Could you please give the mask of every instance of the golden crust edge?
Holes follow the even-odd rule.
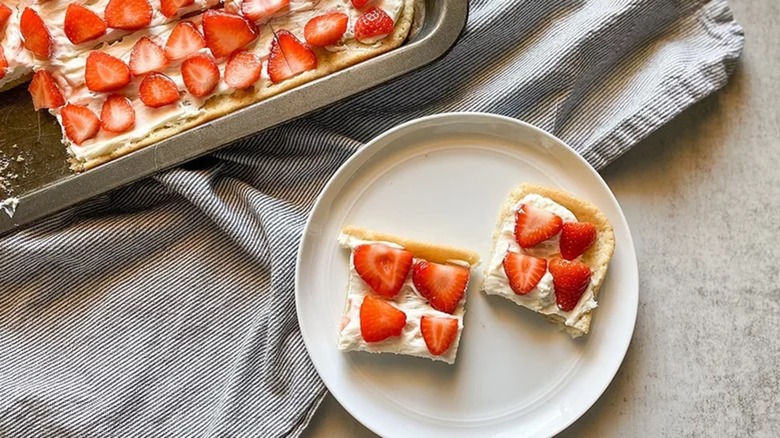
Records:
[[[562,190],[528,183],[523,183],[509,194],[506,201],[501,208],[497,225],[493,233],[493,247],[490,257],[491,261],[495,254],[496,244],[500,234],[501,224],[511,216],[515,205],[526,195],[534,193],[548,198],[565,207],[573,213],[579,221],[585,221],[593,223],[597,229],[597,240],[582,257],[582,262],[588,265],[598,279],[593,286],[594,299],[597,298],[615,248],[615,240],[613,227],[608,219],[600,209],[591,203],[578,198],[571,194]],[[544,315],[547,319],[556,324],[573,338],[581,336],[588,333],[592,316],[592,310],[585,313],[580,319],[583,329],[567,326],[564,319],[556,315]]]
[[[379,232],[356,226],[348,225],[341,230],[342,234],[348,235],[363,240],[391,242],[402,246],[416,257],[421,258],[436,263],[446,263],[457,260],[466,262],[473,266],[477,265],[480,261],[480,257],[478,253],[474,251],[457,247],[413,239],[387,233]]]
[[[127,144],[105,155],[83,161],[70,156],[69,161],[71,169],[78,172],[90,169],[173,136],[179,133],[228,114],[286,91],[382,54],[400,46],[406,38],[413,22],[414,12],[414,0],[404,0],[403,11],[396,24],[394,32],[380,41],[380,45],[369,49],[357,42],[351,40],[347,46],[361,49],[361,51],[344,56],[342,52],[329,52],[324,49],[314,48],[320,58],[317,69],[302,74],[278,84],[257,91],[253,93],[243,90],[227,95],[216,96],[206,102],[203,114],[184,120],[173,126],[163,126],[152,131],[144,138]]]

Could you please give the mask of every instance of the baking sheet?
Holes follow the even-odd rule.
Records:
[[[380,84],[431,62],[440,57],[454,44],[465,25],[468,8],[468,0],[419,0],[416,4],[415,24],[407,41],[399,48],[255,104],[79,174],[72,173],[68,168],[66,151],[60,140],[60,131],[53,117],[33,111],[25,84],[0,95],[0,201],[5,200],[7,210],[15,210],[12,216],[0,210],[0,236],[34,221],[100,194],[218,149],[242,138],[285,122]]]

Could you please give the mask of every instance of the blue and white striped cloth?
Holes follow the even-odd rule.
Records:
[[[297,327],[293,294],[294,261],[300,233],[313,200],[333,172],[366,141],[398,123],[437,112],[462,110],[494,112],[529,121],[563,138],[597,168],[605,166],[669,119],[724,85],[742,49],[743,35],[724,0],[484,0],[472,2],[467,30],[453,51],[436,63],[348,101],[264,133],[210,156],[100,197],[0,241],[0,436],[29,437],[297,436],[304,428],[326,392],[307,356]]]

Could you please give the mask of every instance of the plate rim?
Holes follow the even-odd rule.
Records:
[[[608,372],[609,378],[593,392],[594,396],[572,415],[545,433],[556,435],[572,425],[593,407],[613,381],[624,361],[632,340],[637,321],[639,301],[639,278],[638,261],[633,236],[622,207],[611,189],[604,180],[600,173],[573,148],[552,133],[529,123],[512,117],[492,113],[467,111],[465,112],[447,112],[434,114],[413,119],[395,126],[381,133],[361,147],[339,166],[323,187],[312,205],[301,233],[296,255],[294,289],[295,302],[298,325],[307,353],[318,375],[329,392],[343,408],[358,422],[375,434],[381,435],[374,425],[365,421],[362,415],[344,401],[324,378],[321,369],[311,353],[312,349],[304,333],[300,293],[302,253],[312,222],[313,213],[317,210],[325,196],[341,175],[349,170],[354,162],[375,151],[378,145],[387,138],[416,125],[439,120],[444,122],[452,118],[471,118],[495,121],[517,125],[551,141],[564,148],[593,173],[602,187],[617,207],[621,224],[626,229],[626,242],[620,242],[630,257],[630,266],[636,274],[631,279],[632,289],[636,291],[636,305],[631,310],[630,327],[625,345],[619,345],[619,359]]]

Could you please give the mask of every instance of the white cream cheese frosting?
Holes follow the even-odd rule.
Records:
[[[338,348],[343,351],[361,350],[376,353],[393,353],[428,358],[454,364],[463,326],[463,319],[465,312],[465,295],[452,315],[437,310],[431,307],[428,302],[416,289],[413,283],[411,270],[399,293],[389,302],[399,309],[406,313],[407,321],[400,336],[392,337],[380,342],[369,343],[363,340],[360,328],[360,307],[366,295],[375,294],[355,270],[352,251],[350,255],[349,283],[346,303],[338,338]],[[458,333],[450,348],[441,356],[433,356],[428,350],[420,330],[420,320],[423,315],[458,319]],[[360,245],[376,243],[380,243],[397,248],[403,248],[395,243],[385,242],[366,241],[351,236],[342,234],[339,238],[339,244],[343,247],[353,250]],[[450,261],[453,263],[471,268],[466,261]],[[415,258],[414,263],[420,260]]]
[[[549,258],[559,254],[559,243],[560,233],[552,238],[530,249],[522,249],[514,238],[514,230],[516,222],[516,215],[512,213],[501,226],[492,257],[489,263],[483,287],[486,294],[493,295],[499,295],[512,301],[519,305],[545,315],[557,315],[565,319],[565,325],[579,329],[585,329],[580,318],[598,306],[593,293],[593,286],[599,280],[593,276],[588,287],[574,308],[567,312],[560,309],[556,302],[552,276],[548,269],[535,289],[526,294],[518,295],[512,290],[503,267],[503,260],[508,250],[541,258]],[[522,204],[527,204],[544,209],[561,217],[564,223],[569,222],[577,222],[575,215],[563,206],[546,197],[535,194],[529,194],[524,197],[514,206],[513,211],[517,212]]]

